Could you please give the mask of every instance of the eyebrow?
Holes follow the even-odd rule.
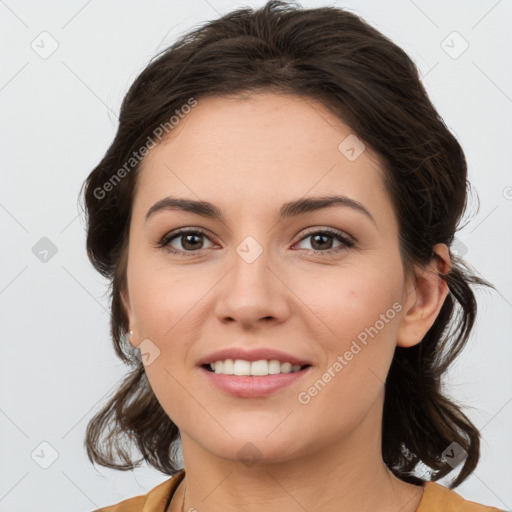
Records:
[[[346,196],[340,195],[330,195],[332,196],[314,197],[303,198],[285,203],[281,206],[279,215],[281,219],[293,217],[317,210],[338,206],[347,207],[362,213],[366,216],[376,225],[376,221],[368,210],[359,202]],[[206,201],[201,201],[172,197],[165,197],[153,205],[146,214],[146,221],[154,214],[159,211],[166,210],[177,210],[194,213],[204,217],[225,221],[224,217],[220,209],[211,203]]]

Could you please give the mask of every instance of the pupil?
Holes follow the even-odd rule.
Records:
[[[315,235],[313,238],[313,247],[316,243],[316,239],[320,238],[325,240],[327,238],[332,238],[328,235]],[[322,248],[322,244],[320,244],[320,248]],[[331,247],[326,247],[329,248]]]
[[[183,247],[187,247],[187,244],[189,244],[189,238],[193,238],[198,239],[199,237],[199,235],[191,234],[187,234],[182,237],[182,243],[184,238],[185,242],[184,244],[183,242]],[[195,249],[193,248],[197,248],[197,244],[194,245],[193,242],[189,248]]]

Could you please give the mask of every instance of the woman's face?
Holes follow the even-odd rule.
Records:
[[[133,334],[130,342],[142,350],[147,377],[162,407],[180,429],[184,451],[190,446],[225,459],[260,458],[271,461],[293,459],[337,444],[364,427],[366,438],[379,436],[385,381],[395,348],[400,341],[403,318],[416,296],[405,282],[398,244],[398,225],[378,160],[340,120],[319,103],[292,95],[257,94],[248,97],[203,99],[176,125],[167,139],[149,152],[141,166],[131,222],[127,272],[128,289],[123,296]],[[237,373],[287,371],[286,361],[310,365],[293,374],[240,376],[209,372],[201,363],[240,358],[242,363],[223,363],[223,369]],[[159,204],[169,198],[209,202],[222,218]],[[324,208],[292,206],[295,202],[336,196],[347,198]],[[171,236],[181,228],[203,234]],[[250,365],[250,359],[278,362]],[[282,353],[252,353],[258,349]],[[222,350],[227,354],[211,355]]]

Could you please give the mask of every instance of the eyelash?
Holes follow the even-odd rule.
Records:
[[[322,234],[331,236],[340,242],[344,245],[337,248],[320,251],[311,249],[306,251],[326,257],[330,256],[335,257],[338,252],[354,247],[356,243],[339,232],[329,228],[325,228],[314,231],[307,232],[297,243],[299,243],[308,238],[314,235]],[[192,229],[184,228],[167,234],[158,242],[157,246],[171,253],[192,256],[196,253],[200,252],[200,250],[194,251],[183,251],[174,249],[169,246],[170,242],[181,235],[187,234],[190,235],[202,235],[209,239],[211,238],[202,229],[198,228]]]

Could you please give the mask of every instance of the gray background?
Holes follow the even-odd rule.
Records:
[[[0,275],[1,346],[0,373],[0,512],[40,510],[85,512],[147,491],[168,477],[145,468],[125,473],[94,467],[86,459],[83,443],[86,424],[126,371],[110,347],[107,283],[96,274],[86,257],[84,223],[77,206],[78,187],[104,154],[114,135],[120,103],[130,84],[153,55],[193,26],[244,5],[259,6],[265,3],[216,0],[170,1],[56,1],[37,2],[0,0],[0,72],[1,150],[0,219],[2,237]],[[351,8],[401,46],[418,64],[431,99],[466,151],[472,182],[480,198],[480,210],[458,235],[458,247],[470,263],[499,290],[478,292],[480,316],[469,345],[448,375],[447,384],[451,395],[468,406],[465,411],[482,431],[482,459],[475,473],[456,490],[467,499],[512,510],[512,438],[512,345],[509,338],[512,325],[512,239],[510,225],[512,210],[512,177],[509,164],[512,104],[512,80],[510,64],[512,9],[511,0],[453,1],[393,1],[301,2],[304,7],[335,5]]]

